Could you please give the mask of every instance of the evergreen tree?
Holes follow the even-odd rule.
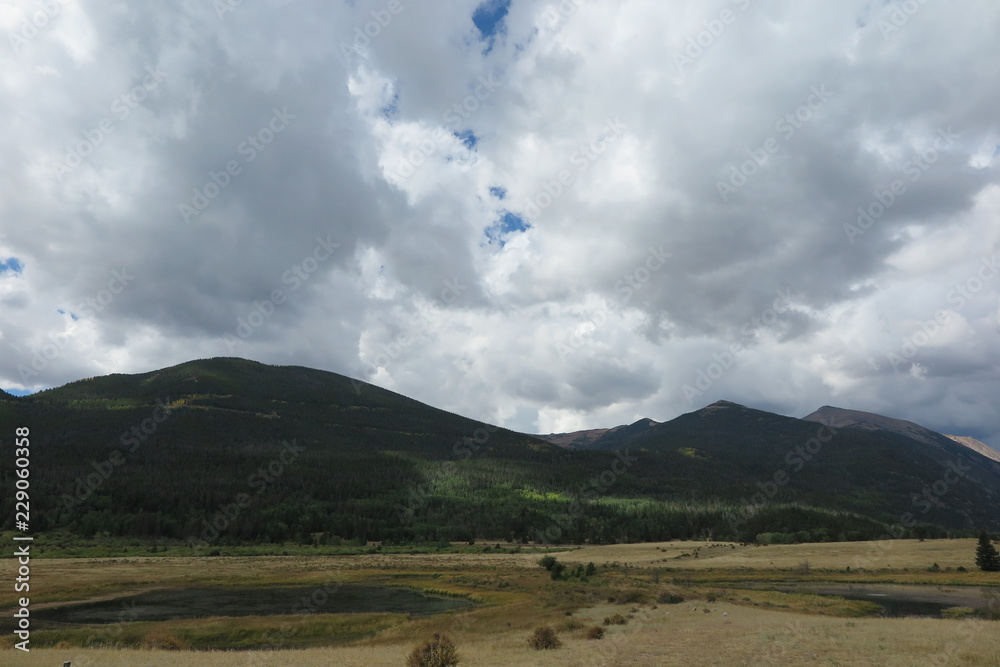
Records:
[[[980,536],[976,550],[976,557],[975,561],[978,567],[984,571],[1000,571],[1000,553],[992,544],[986,531],[983,531]]]

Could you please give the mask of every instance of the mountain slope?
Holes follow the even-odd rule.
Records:
[[[240,359],[199,360],[149,373],[92,378],[26,397],[0,400],[2,429],[25,425],[32,428],[32,499],[46,511],[32,517],[35,530],[187,541],[192,544],[278,542],[290,539],[464,540],[472,537],[555,542],[645,541],[697,537],[752,539],[760,533],[778,533],[798,539],[867,539],[881,537],[907,510],[917,517],[905,534],[969,533],[979,528],[999,529],[1000,467],[955,442],[928,444],[890,432],[842,428],[830,439],[818,424],[721,402],[662,424],[647,420],[599,433],[578,450],[480,423],[341,375],[299,367],[270,366]],[[942,496],[926,496],[960,451],[978,463]],[[13,499],[8,493],[0,501],[9,528],[13,517]],[[0,483],[13,483],[11,467],[0,461]]]
[[[945,435],[911,422],[871,413],[828,406],[824,406],[802,419],[842,428],[852,428],[873,431],[883,431],[905,436],[924,443],[938,445],[949,451],[953,451],[950,442],[957,443],[995,462],[1000,462],[1000,453],[974,438],[963,436]]]
[[[974,438],[966,436],[948,435],[946,433],[946,437],[994,461],[1000,462],[1000,452],[994,449]]]
[[[626,443],[639,451],[657,452],[671,460],[677,474],[704,480],[719,479],[734,489],[744,489],[746,499],[763,490],[775,492],[767,496],[767,502],[797,502],[816,507],[828,507],[879,517],[891,524],[908,513],[940,525],[971,527],[985,522],[992,525],[1000,521],[1000,466],[983,456],[926,428],[874,415],[868,419],[886,427],[856,428],[858,413],[836,415],[827,410],[818,411],[820,416],[832,417],[832,432],[818,419],[802,420],[757,410],[726,401],[719,402],[655,426]],[[949,484],[940,480],[956,478],[955,465],[962,475]],[[775,485],[776,477],[787,482]],[[704,481],[706,489],[714,485]]]
[[[604,429],[596,429],[565,433],[538,435],[537,437],[551,443],[571,449],[613,449],[627,444],[633,440],[644,435],[659,423],[645,417],[631,424]]]
[[[905,436],[929,444],[940,443],[942,435],[915,423],[867,412],[838,408],[831,406],[824,406],[803,418],[803,420],[821,423],[840,428],[854,428],[875,431],[883,431]]]

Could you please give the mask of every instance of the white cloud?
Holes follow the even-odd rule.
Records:
[[[38,388],[110,371],[139,372],[196,357],[236,354],[270,362],[304,364],[366,378],[434,405],[526,430],[551,431],[668,418],[721,397],[798,416],[826,403],[881,412],[1000,443],[997,310],[1000,276],[957,299],[956,285],[971,290],[981,263],[1000,251],[996,91],[998,8],[984,2],[968,13],[928,2],[891,32],[879,23],[895,4],[758,1],[565,3],[564,16],[551,15],[548,2],[513,2],[505,33],[486,54],[470,18],[478,2],[412,3],[385,25],[369,24],[385,2],[240,4],[220,18],[209,4],[115,6],[84,0],[72,2],[18,52],[0,47],[1,252],[26,263],[22,277],[0,276],[0,387]],[[35,348],[70,325],[54,312],[97,298],[122,266],[137,276],[101,310],[81,317],[71,344],[27,382],[20,375]],[[276,288],[287,291],[287,300],[232,353],[224,338]],[[282,277],[328,235],[341,246],[295,291]],[[888,357],[941,310],[955,315],[898,370]],[[240,167],[189,225],[177,211],[233,162]],[[742,351],[704,393],[689,401],[682,390],[736,342]],[[61,180],[52,170],[106,118],[115,127]],[[168,74],[124,119],[111,105],[141,82],[149,66]],[[768,144],[774,149],[725,201],[716,185]],[[742,327],[767,311],[780,289],[791,289],[794,307],[747,336]],[[531,226],[489,244],[486,232],[508,210]],[[32,2],[0,12],[3,30],[18,30]],[[844,233],[874,203],[884,208],[858,236]],[[275,108],[295,115],[284,132],[265,132]],[[672,255],[654,271],[641,272],[652,246]],[[820,86],[830,97],[796,115]],[[266,142],[250,156],[240,148],[253,138]],[[958,138],[929,151],[949,127]],[[895,180],[906,187],[886,203]],[[368,29],[364,49],[350,46]],[[455,135],[472,132],[472,148]]]

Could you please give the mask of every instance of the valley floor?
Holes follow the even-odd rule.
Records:
[[[330,580],[411,587],[440,594],[467,595],[480,604],[475,610],[420,618],[386,614],[352,615],[340,614],[176,620],[157,624],[123,623],[117,637],[140,637],[146,646],[183,646],[194,638],[250,636],[255,629],[279,628],[291,618],[299,624],[285,636],[304,639],[319,632],[318,640],[339,645],[278,650],[209,651],[81,648],[80,636],[66,633],[55,648],[34,648],[28,654],[12,650],[5,636],[4,664],[46,667],[70,662],[74,667],[201,666],[264,667],[348,665],[404,665],[411,649],[438,631],[453,638],[464,665],[847,665],[912,666],[943,665],[1000,667],[1000,622],[977,619],[881,618],[867,616],[871,603],[747,588],[746,582],[834,582],[933,585],[944,591],[982,590],[1000,592],[1000,574],[978,572],[971,563],[975,540],[897,541],[889,547],[867,543],[788,545],[761,547],[691,542],[590,547],[552,553],[569,567],[594,562],[599,572],[588,580],[553,581],[537,564],[539,554],[491,554],[285,558],[206,558],[48,559],[34,561],[32,585],[39,609],[48,604],[111,598],[150,589],[208,585],[234,588],[282,583],[322,586]],[[563,646],[555,650],[535,651],[525,641],[542,624],[554,627]],[[882,551],[881,565],[862,572],[845,570],[853,558],[870,557],[874,548]],[[603,640],[586,639],[586,631],[596,625],[606,630]],[[662,600],[667,591],[685,597],[685,602],[670,605]],[[13,576],[11,560],[0,561],[3,578]],[[13,601],[6,591],[0,598],[4,617]],[[604,619],[620,614],[625,625],[604,625]],[[35,636],[42,641],[52,630],[39,630]]]

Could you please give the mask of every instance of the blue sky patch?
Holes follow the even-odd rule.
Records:
[[[478,143],[478,139],[472,130],[465,130],[463,131],[454,133],[457,138],[459,138],[466,147],[471,150],[475,149]]]
[[[9,271],[16,275],[22,274],[24,265],[21,261],[14,257],[11,257],[4,261],[0,261],[0,274],[3,274]]]
[[[507,191],[504,187],[500,186],[494,186],[489,189],[490,194],[500,200],[505,199],[507,195]]]
[[[386,120],[390,120],[398,114],[398,108],[399,94],[396,92],[390,102],[380,109],[380,113]]]
[[[487,0],[478,6],[473,15],[473,22],[484,40],[490,44],[486,51],[491,49],[494,36],[505,31],[504,21],[509,11],[510,0]]]
[[[29,390],[9,389],[5,389],[6,393],[11,395],[20,397],[32,394],[33,392]]]
[[[56,310],[60,314],[64,315],[68,315],[72,318],[71,319],[75,321],[79,320],[79,317],[77,316],[73,313],[60,308]]]
[[[509,211],[503,210],[498,221],[486,229],[485,233],[490,243],[497,241],[502,248],[505,245],[506,241],[511,234],[516,233],[522,233],[528,230],[532,226],[520,216]]]

